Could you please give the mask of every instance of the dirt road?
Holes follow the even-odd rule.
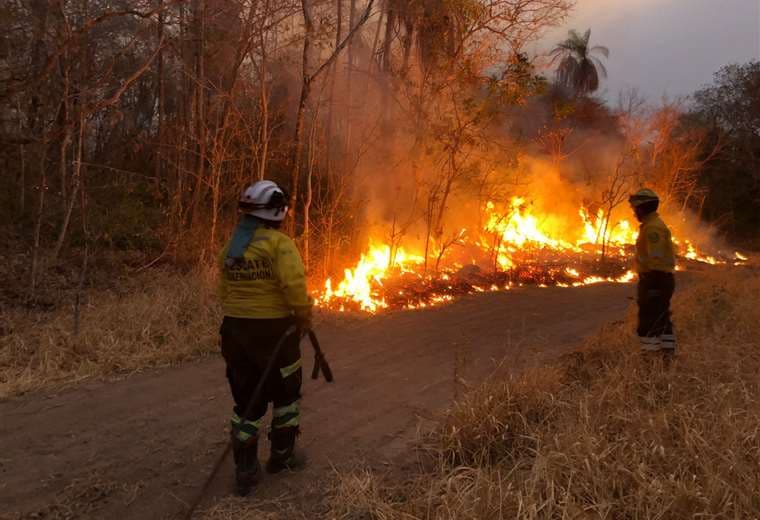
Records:
[[[266,479],[254,500],[264,501],[284,495],[294,496],[304,518],[313,518],[319,503],[319,486],[331,475],[332,469],[364,464],[375,466],[402,457],[418,428],[450,404],[457,390],[454,381],[455,372],[472,384],[484,378],[503,360],[502,368],[518,370],[527,364],[544,362],[568,349],[603,324],[622,318],[630,303],[633,286],[607,284],[573,289],[529,288],[471,296],[437,309],[391,313],[368,319],[331,319],[318,330],[338,381],[333,385],[307,380],[304,392],[301,444],[310,457],[309,469],[300,474]],[[33,395],[0,404],[0,518],[119,518],[140,519],[169,518],[177,514],[200,486],[227,439],[225,431],[230,405],[221,359],[213,359],[174,369],[155,370],[115,382],[88,383],[57,395]],[[232,491],[232,465],[228,460],[204,506]],[[311,353],[305,345],[306,368],[311,369]]]

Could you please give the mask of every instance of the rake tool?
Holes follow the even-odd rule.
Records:
[[[287,339],[297,331],[296,325],[291,325],[280,338],[275,346],[262,375],[257,385],[239,424],[242,425],[249,417],[255,404],[260,398],[265,383],[275,364],[279,352]],[[230,439],[213,467],[211,472],[184,515],[184,520],[190,520],[195,511],[207,493],[227,457],[232,449],[232,440]],[[333,382],[334,378],[330,367],[325,358],[315,332],[309,328],[308,335],[315,352],[315,361],[311,379],[317,379],[321,369],[327,382]]]

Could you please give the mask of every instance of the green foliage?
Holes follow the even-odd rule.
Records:
[[[90,233],[97,242],[112,249],[128,251],[133,250],[147,251],[161,248],[162,238],[160,234],[164,220],[163,212],[147,186],[141,185],[125,191],[121,189],[111,189],[108,193],[101,196],[99,204],[91,209],[89,217],[90,221]]]
[[[607,73],[605,66],[595,54],[609,58],[609,48],[602,46],[590,46],[591,29],[589,29],[582,35],[574,30],[569,31],[568,38],[557,45],[551,53],[555,62],[559,61],[556,75],[558,83],[580,96],[584,96],[598,90],[600,85],[600,79],[606,77]]]
[[[684,126],[700,125],[709,129],[710,134],[703,153],[708,154],[712,148],[718,147],[719,153],[706,166],[706,170],[701,180],[707,192],[703,214],[737,237],[756,239],[757,230],[760,225],[760,62],[756,61],[745,64],[726,66],[716,73],[713,83],[694,94],[695,107],[683,122]]]
[[[716,73],[713,84],[698,91],[694,95],[696,106],[696,112],[706,121],[714,124],[727,134],[734,137],[754,137],[760,139],[760,60],[741,65],[735,64],[726,66]]]
[[[523,52],[512,54],[503,71],[500,79],[493,79],[493,88],[500,93],[499,102],[505,105],[523,104],[532,97],[543,94],[548,89],[548,83],[542,75],[536,73],[535,68],[529,57]]]

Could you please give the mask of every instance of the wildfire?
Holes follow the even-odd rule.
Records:
[[[749,258],[741,253],[737,251],[738,252],[734,252],[734,265],[736,266],[745,265]]]
[[[448,249],[441,247],[435,236],[430,239],[428,262],[425,261],[424,245],[412,253],[402,248],[394,248],[380,240],[374,240],[353,267],[345,269],[342,280],[336,286],[329,278],[317,298],[319,305],[343,311],[353,309],[374,313],[387,308],[419,309],[447,303],[459,295],[504,290],[523,285],[573,287],[602,283],[629,283],[635,279],[635,274],[625,268],[625,262],[637,237],[637,231],[627,219],[612,221],[601,208],[593,213],[581,207],[574,222],[554,216],[536,214],[533,207],[524,198],[514,197],[504,206],[488,201],[484,208],[482,229],[462,229],[448,243]],[[700,254],[690,241],[677,242],[686,259],[712,264],[726,263],[714,257]],[[737,263],[747,259],[738,252],[733,256]],[[602,255],[609,261],[600,263]]]
[[[625,255],[625,246],[635,243],[638,233],[631,225],[629,221],[624,219],[620,220],[613,225],[606,219],[604,210],[600,208],[592,219],[585,208],[580,208],[579,213],[584,225],[584,234],[579,245],[586,244],[594,244],[605,243],[608,245],[614,246],[620,255]]]
[[[712,256],[706,255],[701,255],[696,249],[692,243],[688,240],[684,240],[684,243],[686,250],[682,255],[687,259],[712,265],[724,264],[726,261],[719,260]],[[679,241],[675,239],[676,245],[680,245]]]
[[[501,213],[496,210],[494,203],[489,201],[486,206],[486,212],[488,220],[484,230],[498,235],[503,243],[508,243],[511,247],[521,248],[529,243],[535,246],[556,249],[574,249],[573,245],[562,240],[551,238],[539,220],[525,205],[525,200],[520,197],[513,197],[508,213]]]
[[[571,283],[558,283],[557,287],[575,287],[600,283],[630,283],[636,278],[636,274],[630,270],[617,277],[588,276]],[[580,278],[580,274],[577,270],[570,268],[566,268],[565,271],[571,276],[575,278]]]
[[[324,291],[319,300],[324,303],[328,303],[334,300],[347,299],[356,302],[361,310],[372,312],[388,307],[384,297],[378,298],[376,294],[376,286],[382,287],[384,279],[394,273],[415,272],[417,267],[424,262],[424,258],[407,254],[405,250],[400,248],[393,254],[389,245],[381,244],[371,244],[367,253],[363,254],[353,269],[344,269],[344,278],[334,290],[331,279],[326,279]]]

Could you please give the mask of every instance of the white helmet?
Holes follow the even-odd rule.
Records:
[[[269,221],[281,221],[285,218],[288,208],[288,198],[284,190],[279,187],[275,182],[267,180],[261,180],[249,186],[242,194],[239,203],[240,208],[247,214]]]

